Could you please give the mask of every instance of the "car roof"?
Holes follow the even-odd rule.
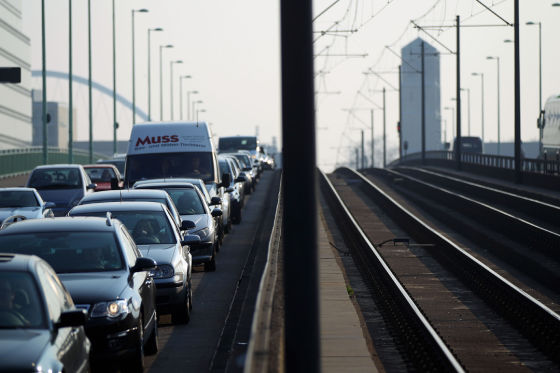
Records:
[[[156,202],[132,202],[115,202],[97,203],[87,204],[76,206],[69,212],[72,214],[78,214],[88,212],[96,212],[119,211],[149,211],[160,212],[165,210],[166,208],[162,203]]]
[[[61,168],[74,168],[81,169],[83,166],[76,164],[51,164],[47,165],[41,165],[34,168],[37,169],[42,169]]]
[[[194,188],[195,187],[194,183],[200,183],[195,179],[178,178],[176,179],[153,179],[138,181],[134,184],[134,187],[151,186],[158,186],[165,187],[178,186],[190,188]],[[198,180],[203,183],[199,178]]]
[[[145,189],[127,189],[123,190],[102,191],[90,194],[84,197],[82,201],[88,200],[88,202],[97,200],[114,199],[122,199],[124,200],[128,198],[168,198],[167,192],[163,190]]]
[[[117,167],[111,164],[105,164],[101,163],[99,164],[93,164],[83,165],[84,168],[115,168]]]
[[[9,234],[27,233],[32,232],[51,232],[88,231],[113,231],[114,229],[113,225],[107,225],[107,219],[99,217],[59,217],[55,218],[35,219],[30,219],[11,224],[2,230],[0,231],[0,235]]]
[[[36,190],[35,188],[25,187],[7,187],[3,188],[0,188],[0,191],[27,191],[36,192]]]
[[[32,268],[34,268],[34,263],[42,261],[38,256],[33,255],[29,255],[8,253],[4,253],[0,252],[0,272],[14,271],[21,272],[32,272]]]

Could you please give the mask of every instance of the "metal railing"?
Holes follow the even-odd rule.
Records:
[[[12,149],[0,150],[0,178],[29,172],[39,165],[43,164],[43,158],[42,147],[29,147],[31,148]],[[68,150],[59,148],[48,147],[48,164],[68,163]],[[89,151],[73,150],[73,157],[74,163],[81,164],[89,163]],[[95,154],[95,158],[103,157]]]
[[[515,170],[514,157],[476,153],[462,152],[461,155],[461,161],[466,164],[510,170]],[[526,173],[532,173],[552,175],[560,175],[560,160],[551,160],[525,158],[521,160],[521,170]],[[425,151],[426,160],[437,160],[443,163],[456,163],[455,153],[452,151]],[[405,156],[390,163],[388,167],[409,163],[416,163],[422,160],[422,153],[412,153]]]

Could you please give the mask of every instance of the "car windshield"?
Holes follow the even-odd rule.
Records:
[[[111,164],[115,166],[118,170],[121,175],[125,174],[124,173],[125,165],[125,160],[102,160],[95,163],[102,164]]]
[[[132,186],[138,180],[165,178],[196,178],[211,182],[214,178],[214,171],[211,152],[182,152],[180,153],[165,153],[136,155],[128,156],[126,170],[126,180],[127,184]]]
[[[12,207],[36,207],[40,205],[36,197],[34,192],[30,191],[0,191],[0,208]]]
[[[256,149],[257,145],[257,137],[232,137],[228,138],[219,138],[219,148],[220,152],[228,151],[233,150],[252,150]]]
[[[187,215],[204,214],[206,212],[198,194],[195,189],[189,188],[164,188],[168,193],[175,204],[178,210],[180,215]]]
[[[42,189],[77,189],[82,188],[82,181],[80,176],[80,172],[78,168],[43,168],[34,170],[31,175],[28,186],[41,190]]]
[[[176,239],[173,234],[172,227],[166,215],[163,211],[111,211],[112,217],[121,221],[126,227],[131,234],[134,240],[137,245],[158,244],[172,244],[176,243]],[[73,214],[71,216],[90,216],[105,217],[107,212],[83,212],[85,213]]]
[[[44,313],[44,309],[35,282],[30,274],[26,272],[6,271],[0,273],[0,329],[39,328],[46,328]]]
[[[57,273],[74,273],[112,271],[123,269],[123,261],[114,234],[110,232],[85,232],[73,231],[71,232],[30,232],[8,235],[0,235],[0,252],[6,252],[30,255],[36,255],[47,261]]]
[[[113,169],[111,168],[104,167],[101,167],[97,168],[85,168],[85,170],[88,175],[93,182],[110,182],[112,178],[116,178],[117,177]]]
[[[242,164],[244,168],[250,168],[251,166],[248,155],[242,154],[235,154],[235,156]]]

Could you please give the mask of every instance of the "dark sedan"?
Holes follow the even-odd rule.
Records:
[[[154,275],[157,291],[156,301],[159,314],[171,312],[173,323],[188,323],[190,319],[190,311],[192,307],[192,283],[191,279],[192,267],[192,259],[189,249],[188,242],[184,240],[179,230],[175,225],[165,205],[153,202],[112,202],[77,206],[69,212],[70,216],[103,216],[110,212],[112,216],[120,221],[127,227],[141,252],[157,261],[157,267],[154,271]],[[185,239],[200,242],[199,236],[187,235]],[[191,226],[195,225],[190,221]]]
[[[144,362],[144,354],[156,353],[158,349],[155,303],[155,287],[150,272],[156,268],[156,261],[142,256],[124,225],[116,219],[105,218],[66,218],[26,220],[9,226],[0,232],[0,252],[7,252],[39,256],[52,266],[70,293],[76,306],[87,311],[88,319],[85,328],[88,337],[92,344],[92,360],[96,362],[118,358],[124,368],[141,372]]]
[[[46,262],[35,256],[7,254],[0,254],[0,372],[88,372],[90,344],[82,326],[86,321],[85,311],[76,309],[69,294],[53,270]]]

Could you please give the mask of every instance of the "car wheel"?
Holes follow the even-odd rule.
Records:
[[[154,321],[154,327],[151,335],[148,341],[147,342],[144,350],[146,355],[153,355],[157,353],[159,349],[158,334],[157,316],[155,316]]]
[[[214,253],[210,261],[204,264],[204,270],[207,272],[212,272],[216,270],[216,263],[215,261],[216,257],[215,253]]]
[[[123,372],[144,372],[144,336],[142,316],[140,314],[138,325],[138,329],[139,339],[137,343],[138,345],[133,355],[120,367]]]
[[[172,312],[172,324],[188,324],[190,320],[190,308],[191,310],[190,302],[190,298],[188,293],[188,289],[187,289],[183,303],[177,306],[175,306]]]

